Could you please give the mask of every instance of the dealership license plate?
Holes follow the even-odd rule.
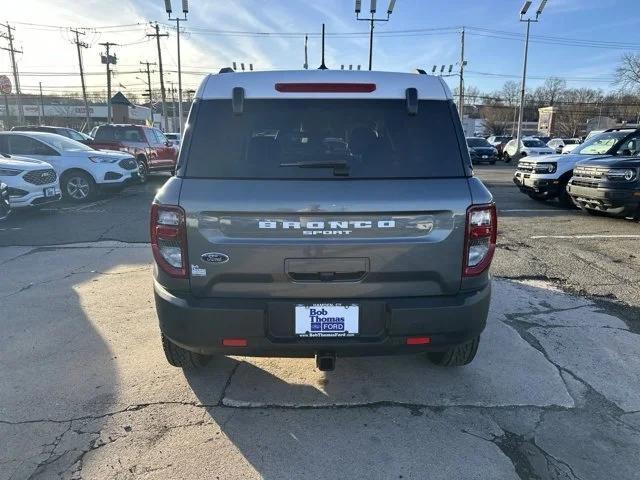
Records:
[[[358,334],[359,320],[359,305],[351,305],[317,304],[315,305],[296,305],[295,310],[295,334],[300,337],[343,337],[354,336]]]
[[[489,157],[486,155],[482,155],[483,160],[484,159],[487,159]]]
[[[56,196],[56,191],[54,187],[49,187],[44,189],[44,196],[48,198],[48,197],[52,197]]]

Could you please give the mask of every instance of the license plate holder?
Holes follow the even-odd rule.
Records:
[[[357,336],[359,332],[359,305],[353,304],[297,304],[295,307],[295,335],[298,337],[318,337],[322,338],[327,337],[350,337]]]
[[[46,187],[48,188],[44,188],[43,191],[45,198],[55,197],[56,195],[56,191],[55,187]]]

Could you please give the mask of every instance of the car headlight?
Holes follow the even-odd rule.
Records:
[[[7,168],[0,168],[0,176],[16,176],[23,172],[25,171],[23,170]]]
[[[88,158],[94,163],[113,163],[118,162],[119,158],[108,157],[100,156],[89,156]]]
[[[555,173],[557,169],[557,163],[553,162],[547,162],[543,163],[539,163],[534,166],[535,173],[545,174],[548,174]]]
[[[637,176],[636,170],[632,169],[612,169],[607,172],[607,177],[612,180],[617,180],[634,181]]]

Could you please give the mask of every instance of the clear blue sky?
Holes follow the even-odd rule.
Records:
[[[362,64],[366,69],[368,50],[367,23],[355,21],[353,0],[191,0],[189,20],[184,26],[190,33],[183,38],[183,63],[187,72],[184,83],[190,87],[196,86],[202,73],[238,61],[253,62],[258,69],[301,68],[303,61],[303,38],[299,36],[255,36],[214,34],[211,30],[259,32],[319,32],[323,21],[330,33],[361,32],[360,36],[330,36],[327,40],[327,63],[331,69],[343,64]],[[524,24],[517,21],[521,0],[399,0],[389,23],[376,23],[374,69],[407,71],[419,66],[430,71],[433,64],[456,64],[460,54],[460,35],[455,27],[470,26],[466,39],[467,83],[485,90],[497,89],[512,76],[518,81],[522,66]],[[21,71],[26,73],[22,84],[32,89],[42,80],[44,87],[59,88],[76,85],[77,55],[64,29],[40,29],[23,23],[35,23],[56,26],[101,26],[141,23],[126,28],[98,31],[86,37],[92,48],[83,51],[90,86],[97,89],[103,84],[99,42],[112,41],[127,45],[116,48],[119,59],[117,80],[133,91],[144,88],[137,69],[139,60],[155,61],[157,57],[154,41],[147,41],[145,23],[150,20],[167,21],[162,0],[123,0],[119,2],[88,0],[71,5],[68,0],[21,0],[4,14],[15,23],[17,44],[25,50],[19,59]],[[532,25],[532,42],[530,46],[529,85],[535,87],[550,75],[567,78],[571,87],[586,86],[609,90],[615,66],[624,52],[640,52],[640,17],[638,0],[550,0],[540,22]],[[176,69],[175,32],[168,30],[172,37],[163,41],[167,70]],[[309,39],[310,67],[319,65],[319,37]],[[401,36],[385,36],[385,32],[417,29],[442,29]],[[8,56],[0,51],[0,73],[9,71]],[[29,76],[28,72],[59,72],[59,77]],[[388,0],[379,0],[377,9],[382,13],[387,9]],[[575,39],[569,42],[541,38],[542,36]],[[173,0],[175,10],[180,10],[180,0]],[[368,10],[369,0],[363,0],[363,10]],[[534,0],[531,13],[540,1]]]

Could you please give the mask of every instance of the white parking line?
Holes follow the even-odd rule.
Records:
[[[531,236],[530,239],[608,239],[612,238],[629,239],[640,239],[640,235],[626,234],[615,235],[589,234],[583,235],[545,235]]]
[[[566,213],[568,212],[564,210],[544,209],[501,209],[500,208],[499,213],[518,212],[532,212],[541,213],[539,212],[548,213]]]

